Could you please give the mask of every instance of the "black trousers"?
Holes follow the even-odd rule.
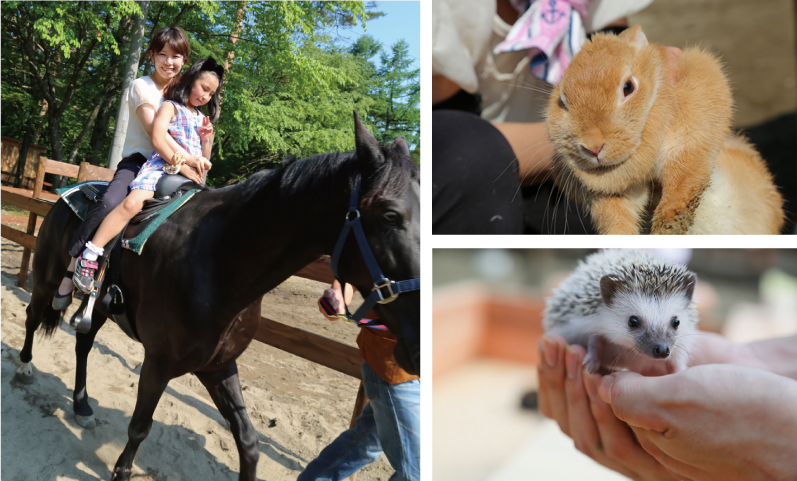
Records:
[[[518,172],[519,166],[512,148],[500,132],[489,122],[474,114],[455,110],[436,110],[432,112],[433,234],[594,234],[587,211],[566,198],[554,185],[552,181],[521,188]]]
[[[506,139],[491,123],[474,114],[455,110],[437,110],[432,112],[433,234],[523,234],[523,203],[519,188],[518,165],[514,152]]]
[[[71,257],[78,257],[84,249],[86,244],[94,235],[99,226],[108,214],[126,198],[129,192],[129,186],[134,180],[147,158],[138,152],[121,160],[114,176],[100,202],[94,205],[81,225],[74,233],[69,253]]]

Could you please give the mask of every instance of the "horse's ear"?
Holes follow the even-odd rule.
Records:
[[[371,164],[382,163],[384,159],[379,143],[373,135],[365,126],[361,121],[355,108],[354,113],[355,137],[355,141],[357,156],[361,163],[364,162]]]
[[[398,154],[408,157],[410,157],[410,153],[404,136],[400,136],[395,139],[390,149],[391,153]]]

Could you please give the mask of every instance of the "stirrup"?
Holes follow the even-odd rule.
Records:
[[[79,311],[74,314],[70,320],[69,323],[70,328],[80,333],[88,333],[91,329],[92,320],[91,320],[94,308],[94,305],[99,294],[99,289],[93,289],[88,298],[85,309],[81,312]]]
[[[63,311],[67,309],[71,304],[73,299],[73,289],[68,294],[60,295],[57,290],[51,302],[52,308],[57,311]],[[73,280],[73,276],[74,272],[68,270],[63,277]]]
[[[94,277],[98,268],[98,262],[84,259],[82,253],[76,262],[76,268],[73,274],[73,282],[76,288],[85,294],[91,294],[94,283]]]

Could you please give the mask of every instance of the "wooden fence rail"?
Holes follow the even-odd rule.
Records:
[[[31,191],[2,185],[2,202],[30,211],[27,229],[23,232],[6,225],[0,226],[0,235],[24,247],[18,285],[24,288],[26,284],[31,251],[35,250],[36,242],[35,229],[38,216],[46,216],[59,197],[43,190],[45,174],[49,173],[74,178],[81,182],[87,180],[104,180],[109,181],[113,178],[114,170],[93,166],[84,162],[79,166],[56,161],[40,157],[37,168],[37,174]],[[360,365],[363,363],[358,349],[331,339],[263,317],[255,335],[256,340],[321,365],[361,380]],[[328,284],[334,280],[330,265],[329,257],[323,257],[305,267],[294,275]],[[349,426],[353,427],[356,419],[361,413],[367,401],[361,381]]]

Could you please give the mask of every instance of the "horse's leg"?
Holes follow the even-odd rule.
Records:
[[[92,326],[88,333],[77,333],[75,350],[76,354],[76,368],[75,381],[73,395],[73,409],[76,423],[86,429],[93,429],[96,425],[93,415],[93,411],[89,404],[89,399],[86,389],[87,367],[87,359],[93,344],[96,334],[108,318],[95,310],[92,316]]]
[[[258,437],[246,411],[238,374],[237,366],[234,361],[226,371],[208,372],[199,372],[195,373],[199,379],[206,387],[218,409],[227,422],[232,433],[239,453],[240,465],[239,481],[256,481],[257,464],[259,456]]]
[[[153,361],[145,356],[139,380],[138,392],[135,409],[128,428],[128,441],[114,468],[112,481],[129,481],[132,470],[132,464],[137,450],[140,444],[148,436],[152,423],[153,415],[157,405],[170,379],[163,364]]]
[[[61,313],[53,309],[49,303],[57,287],[41,282],[34,276],[34,286],[30,302],[26,310],[27,315],[25,324],[26,330],[26,334],[23,347],[18,356],[18,362],[19,366],[16,370],[16,377],[21,380],[26,384],[31,384],[34,380],[33,376],[32,355],[32,346],[35,333],[43,321],[47,325],[57,326]]]

